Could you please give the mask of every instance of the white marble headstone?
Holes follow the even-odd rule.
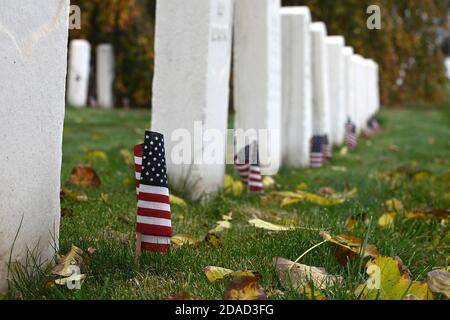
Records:
[[[79,39],[70,41],[69,52],[69,59],[67,83],[67,101],[68,105],[79,108],[86,107],[88,100],[89,76],[90,74],[91,46],[87,40]]]
[[[364,108],[365,101],[363,91],[364,90],[363,85],[362,61],[363,59],[361,55],[355,54],[352,57],[352,69],[354,81],[354,90],[355,94],[354,97],[354,102],[351,114],[351,119],[355,122],[356,128],[358,135],[362,129],[361,118],[362,112],[362,108]]]
[[[310,32],[311,14],[308,7],[286,7],[281,9],[282,25],[282,93],[282,132],[283,154],[283,163],[294,168],[310,166],[310,140],[312,136],[312,104],[311,47]]]
[[[341,36],[328,36],[326,40],[328,56],[328,64],[330,104],[331,117],[332,135],[331,139],[335,145],[342,145],[344,141],[346,116],[345,95],[345,74],[344,70],[345,66],[345,58],[343,52],[345,44],[345,39]]]
[[[156,17],[155,61],[152,113],[152,130],[165,134],[169,180],[170,186],[184,190],[193,200],[215,194],[223,188],[225,168],[226,134],[228,114],[229,83],[231,59],[232,27],[232,0],[158,0]]]
[[[259,137],[259,148],[262,171],[262,175],[274,174],[278,172],[281,162],[281,36],[280,0],[237,0],[235,4],[234,40],[234,106],[236,111],[235,128],[248,132],[250,139],[255,130],[259,133],[266,132],[264,136],[267,143],[262,143],[262,136]]]
[[[114,70],[114,50],[112,44],[102,44],[97,46],[96,55],[96,80],[97,98],[99,107],[104,108],[113,108],[114,104],[114,97],[113,86],[115,73]]]
[[[46,1],[0,1],[0,95],[1,99],[0,112],[0,278],[0,292],[4,292],[7,288],[8,261],[19,261],[23,263],[30,251],[41,262],[50,262],[58,245],[60,213],[60,175],[62,152],[62,141],[67,63],[68,19],[69,0],[48,0]]]
[[[311,24],[312,60],[313,95],[313,135],[327,135],[331,145],[333,142],[332,137],[330,100],[329,99],[329,83],[328,56],[326,43],[327,31],[325,24],[322,22],[316,22]]]
[[[345,101],[346,117],[346,121],[350,119],[350,120],[354,122],[352,115],[354,103],[355,90],[354,89],[355,85],[354,84],[354,76],[353,71],[352,58],[354,51],[352,47],[346,46],[343,51],[344,56],[345,86]]]

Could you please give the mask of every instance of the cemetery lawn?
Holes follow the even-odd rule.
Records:
[[[274,256],[294,260],[307,250],[322,241],[319,230],[328,230],[332,235],[351,234],[372,244],[385,256],[401,258],[412,274],[412,280],[426,280],[428,272],[437,267],[447,267],[450,244],[448,225],[437,219],[406,219],[406,212],[415,209],[450,209],[449,178],[441,176],[449,171],[450,145],[450,112],[448,108],[428,109],[405,109],[383,110],[379,116],[385,131],[372,139],[363,139],[355,152],[340,154],[340,148],[334,150],[335,157],[330,165],[318,170],[284,170],[275,177],[276,185],[272,190],[294,191],[301,182],[308,192],[318,193],[322,187],[330,187],[341,193],[357,187],[357,194],[340,205],[327,207],[305,202],[281,208],[279,201],[244,193],[240,196],[224,195],[209,203],[188,203],[187,207],[172,205],[174,234],[188,234],[201,241],[224,215],[233,212],[232,228],[221,232],[222,246],[216,247],[203,243],[197,247],[185,246],[172,250],[167,254],[144,253],[138,265],[134,261],[134,228],[136,213],[136,203],[133,165],[127,164],[126,160],[134,145],[141,142],[145,129],[149,124],[149,111],[129,111],[67,110],[64,137],[64,155],[62,173],[62,186],[72,191],[85,192],[88,201],[80,201],[69,196],[62,197],[63,213],[60,238],[60,254],[66,254],[73,244],[85,250],[91,247],[97,249],[82,270],[88,275],[80,290],[71,290],[51,283],[51,270],[43,270],[34,276],[24,273],[15,275],[16,290],[8,297],[14,299],[164,299],[183,291],[203,299],[222,299],[231,278],[209,283],[202,269],[208,266],[217,266],[237,270],[252,270],[261,273],[261,285],[271,294],[271,299],[309,299],[298,290],[282,287],[272,263]],[[367,259],[356,258],[343,267],[338,263],[332,246],[324,243],[301,258],[303,264],[325,268],[328,273],[343,276],[343,284],[330,287],[320,292],[328,299],[357,299],[354,289],[368,278],[364,267]],[[78,188],[69,183],[71,169],[78,164],[91,164],[101,178],[102,185],[97,188]],[[299,229],[286,232],[270,232],[256,228],[247,222],[255,216],[273,223],[299,225]],[[388,209],[385,202],[394,198],[400,200],[405,210],[399,208],[392,225],[386,229],[380,228],[378,220]],[[350,230],[347,220],[352,214],[359,222]],[[171,190],[175,195],[184,198],[183,191]],[[233,168],[229,166],[228,173],[234,175]],[[103,151],[88,154],[91,149]],[[418,175],[414,173],[427,170]]]

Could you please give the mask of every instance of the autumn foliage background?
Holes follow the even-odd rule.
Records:
[[[344,35],[348,44],[355,48],[357,52],[380,63],[382,104],[387,105],[406,105],[419,102],[438,103],[446,98],[446,86],[447,82],[443,66],[443,55],[437,40],[437,31],[445,27],[447,23],[448,1],[420,0],[293,0],[283,0],[283,5],[306,5],[310,7],[314,21],[325,21],[330,35]],[[90,40],[93,49],[100,43],[108,42],[114,44],[116,59],[116,78],[115,82],[116,104],[121,107],[124,98],[130,99],[131,105],[135,107],[148,107],[151,103],[154,55],[153,50],[156,0],[71,0],[72,4],[80,6],[82,14],[82,30],[72,30],[70,35],[72,39],[83,38]],[[380,6],[382,17],[382,30],[368,30],[366,25],[368,16],[367,7],[374,4]],[[90,94],[95,94],[95,84],[91,79]],[[95,55],[93,55],[93,65],[95,65]]]

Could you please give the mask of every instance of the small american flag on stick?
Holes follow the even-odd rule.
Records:
[[[322,145],[323,156],[324,160],[328,160],[328,161],[332,159],[332,147],[330,143],[329,142],[328,135],[324,135],[322,140],[323,146]]]
[[[353,150],[357,147],[358,141],[356,131],[356,125],[349,119],[346,124],[345,127],[345,143],[347,147],[351,150]]]
[[[261,174],[261,170],[259,161],[258,146],[256,141],[249,145],[244,148],[235,156],[234,160],[235,168],[238,173],[243,181],[247,186],[248,190],[254,192],[263,192],[264,190],[263,182]]]
[[[323,143],[323,136],[317,135],[316,135],[312,137],[311,142],[311,147],[310,166],[313,168],[319,168],[323,166],[324,155],[323,148],[324,144]]]
[[[136,250],[138,257],[143,250],[159,252],[166,252],[169,250],[172,233],[171,214],[167,176],[167,170],[165,157],[164,138],[162,134],[150,131],[146,131],[144,144],[134,147],[135,155],[136,182],[137,192],[137,235]]]

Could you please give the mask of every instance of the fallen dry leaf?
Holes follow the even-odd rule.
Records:
[[[388,211],[391,212],[400,212],[404,210],[404,208],[403,203],[399,200],[395,198],[393,199],[387,200],[385,203],[386,206]]]
[[[60,191],[60,195],[61,199],[66,198],[82,202],[88,201],[88,197],[84,192],[76,191],[72,191],[68,189],[64,188]]]
[[[169,197],[169,201],[171,205],[177,205],[183,207],[187,207],[187,202],[183,199],[179,197],[175,196],[171,194]]]
[[[102,192],[100,196],[100,200],[105,203],[108,203],[109,199],[109,195],[106,193]]]
[[[339,276],[329,275],[325,269],[306,265],[294,262],[284,258],[277,257],[273,259],[275,269],[282,285],[285,289],[291,287],[297,290],[300,290],[312,282],[315,288],[324,289],[342,283],[343,278]]]
[[[59,258],[56,266],[52,270],[52,274],[57,275],[64,277],[68,277],[73,275],[73,267],[75,266],[81,269],[81,267],[83,264],[83,254],[84,254],[83,250],[73,245],[72,245],[71,249],[68,254]]]
[[[288,227],[275,224],[256,218],[256,219],[249,220],[249,223],[255,227],[261,229],[277,232],[288,231],[295,229],[295,227]]]
[[[317,289],[316,290],[308,283],[300,289],[300,293],[304,295],[307,299],[312,300],[316,300],[323,301],[328,299]]]
[[[231,283],[226,290],[225,295],[225,300],[267,300],[264,288],[259,284],[259,278],[253,277],[243,276],[245,277],[235,277]]]
[[[331,195],[336,194],[336,190],[334,188],[330,187],[322,187],[321,189],[320,187],[319,194],[322,195]]]
[[[396,215],[396,213],[394,212],[388,212],[386,213],[385,213],[379,218],[378,223],[381,229],[388,229],[392,227],[393,227]]]
[[[195,300],[201,300],[201,298],[186,292],[181,292],[176,294],[175,294],[168,297],[166,300],[184,301]]]
[[[204,242],[207,244],[211,245],[215,247],[217,247],[221,246],[223,242],[218,234],[209,232],[206,236]]]
[[[400,147],[394,144],[389,144],[391,145],[388,145],[386,149],[391,152],[395,152],[396,153],[400,152]]]
[[[176,246],[180,247],[186,245],[197,246],[199,243],[199,241],[194,239],[192,236],[184,234],[179,234],[181,235],[175,235],[172,237],[171,238],[171,243]]]
[[[428,285],[430,289],[433,293],[442,294],[448,299],[449,297],[450,299],[450,273],[446,270],[435,270],[433,271],[432,271],[427,274],[428,278]]]
[[[411,281],[407,276],[400,273],[399,262],[390,257],[381,257],[381,256],[367,263],[366,268],[370,277],[367,282],[358,286],[355,292],[361,299],[368,300],[401,300],[410,295],[415,295],[418,299],[423,300],[433,299],[432,294],[426,282]]]
[[[207,266],[203,270],[209,282],[215,282],[215,281],[224,279],[224,277],[233,273],[234,272],[233,270],[220,267],[212,266]]]
[[[411,211],[405,214],[406,218],[410,220],[415,219],[431,219],[446,220],[448,219],[450,215],[450,211],[441,209],[432,209],[427,211],[421,210],[419,210]]]
[[[130,150],[126,149],[121,149],[120,151],[120,155],[121,155],[125,163],[129,166],[135,166],[134,155]]]
[[[108,159],[108,158],[105,152],[101,150],[97,149],[93,150],[89,150],[84,156],[83,159],[87,161],[96,161],[100,160],[103,161],[107,161]]]
[[[320,233],[321,237],[336,248],[335,254],[337,259],[340,264],[345,265],[351,260],[356,259],[360,254],[362,249],[363,241],[360,239],[351,235],[347,235],[331,236],[327,231],[323,231]],[[375,258],[380,256],[380,254],[375,246],[371,244],[367,244],[363,253],[363,257],[371,257]]]
[[[291,205],[298,203],[304,202],[308,202],[316,204],[323,206],[332,206],[339,205],[345,202],[346,200],[345,198],[329,197],[325,197],[311,193],[303,191],[298,191],[294,192],[275,192],[274,195],[283,197],[282,201],[280,205],[282,208]]]
[[[265,189],[268,189],[273,187],[274,185],[275,187],[275,181],[272,177],[268,176],[265,176],[263,179],[263,184]]]
[[[99,177],[92,167],[83,165],[79,165],[72,169],[72,171],[70,177],[70,182],[75,185],[85,187],[98,187],[102,184]]]

